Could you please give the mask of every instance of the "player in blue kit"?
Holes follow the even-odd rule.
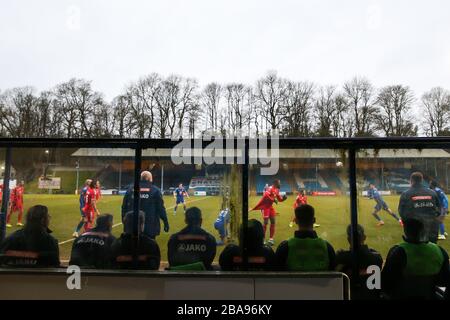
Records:
[[[221,210],[214,224],[214,227],[219,233],[221,241],[217,241],[217,245],[223,245],[225,242],[225,240],[228,235],[228,226],[230,222],[230,213],[228,208],[224,208],[226,209]]]
[[[189,199],[189,196],[182,183],[180,183],[178,187],[178,188],[175,189],[173,194],[176,201],[176,204],[174,208],[174,215],[176,215],[178,204],[183,204],[184,211],[186,211],[185,199],[183,198],[188,197]]]
[[[378,214],[379,210],[383,210],[387,212],[400,223],[401,227],[403,224],[401,218],[390,209],[373,183],[370,183],[369,186],[368,195],[369,199],[373,199],[376,203],[374,210],[372,214],[375,218],[378,221],[377,226],[382,226],[385,224],[384,222]]]
[[[436,181],[432,181],[430,184],[430,189],[434,190],[438,196],[439,200],[440,208],[440,214],[438,218],[440,222],[438,240],[446,240],[446,236],[448,236],[447,232],[445,230],[444,218],[448,215],[449,205],[449,201],[447,196],[442,189],[441,189]]]
[[[91,183],[92,179],[87,179],[83,187],[79,192],[80,196],[79,195],[80,212],[81,216],[80,221],[75,229],[75,230],[72,236],[75,238],[77,238],[81,229],[85,224],[85,215],[83,211],[83,209],[85,205],[85,198],[87,191],[88,188]]]

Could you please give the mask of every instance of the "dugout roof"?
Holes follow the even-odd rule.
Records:
[[[400,159],[427,158],[450,158],[450,153],[442,149],[381,149],[377,150],[371,149],[361,151],[357,154],[358,158]],[[279,149],[279,158],[288,159],[340,159],[342,155],[342,150],[326,149]],[[94,157],[117,158],[134,158],[134,149],[104,148],[81,148],[72,154],[73,157]],[[172,154],[172,149],[168,148],[148,148],[142,150],[142,157],[145,158],[170,158]],[[270,151],[265,149],[250,149],[249,157],[254,160],[258,155],[258,150],[260,156],[270,156]],[[235,150],[231,149],[217,149],[211,155],[233,156]],[[202,149],[185,149],[183,156],[191,156],[192,151],[194,155],[201,155]],[[237,149],[236,156],[241,156],[241,150]]]

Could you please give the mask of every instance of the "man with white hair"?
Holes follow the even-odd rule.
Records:
[[[143,171],[141,174],[139,194],[140,196],[140,206],[139,210],[143,211],[145,215],[144,234],[153,239],[160,234],[160,220],[162,220],[164,224],[164,231],[169,232],[169,225],[161,190],[152,184],[153,179],[152,174],[148,171]],[[133,210],[133,200],[134,190],[131,186],[127,191],[124,197],[122,207],[122,221],[124,218],[126,213]]]

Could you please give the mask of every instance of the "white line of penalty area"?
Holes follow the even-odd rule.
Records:
[[[210,198],[212,196],[207,196],[202,198],[189,201],[186,202],[186,204],[194,203],[195,202],[205,200]],[[71,239],[66,240],[58,243],[60,246],[67,243],[72,242],[76,239],[75,238],[71,238]],[[123,224],[121,223],[116,223],[118,224],[114,224],[112,228],[118,227],[119,226]],[[171,209],[175,208],[175,205],[167,208],[165,209]]]

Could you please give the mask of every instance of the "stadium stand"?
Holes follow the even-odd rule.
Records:
[[[307,191],[305,192],[322,191],[327,192],[332,190],[319,171],[317,172],[309,170],[304,170],[295,173],[294,176],[296,181],[297,189],[304,189]]]
[[[256,178],[256,193],[258,194],[262,194],[264,190],[265,185],[267,184],[271,185],[275,179],[279,179],[281,181],[281,185],[280,192],[283,192],[288,194],[292,194],[296,189],[294,186],[293,180],[291,175],[284,171],[280,170],[276,176],[265,176],[257,175]]]

